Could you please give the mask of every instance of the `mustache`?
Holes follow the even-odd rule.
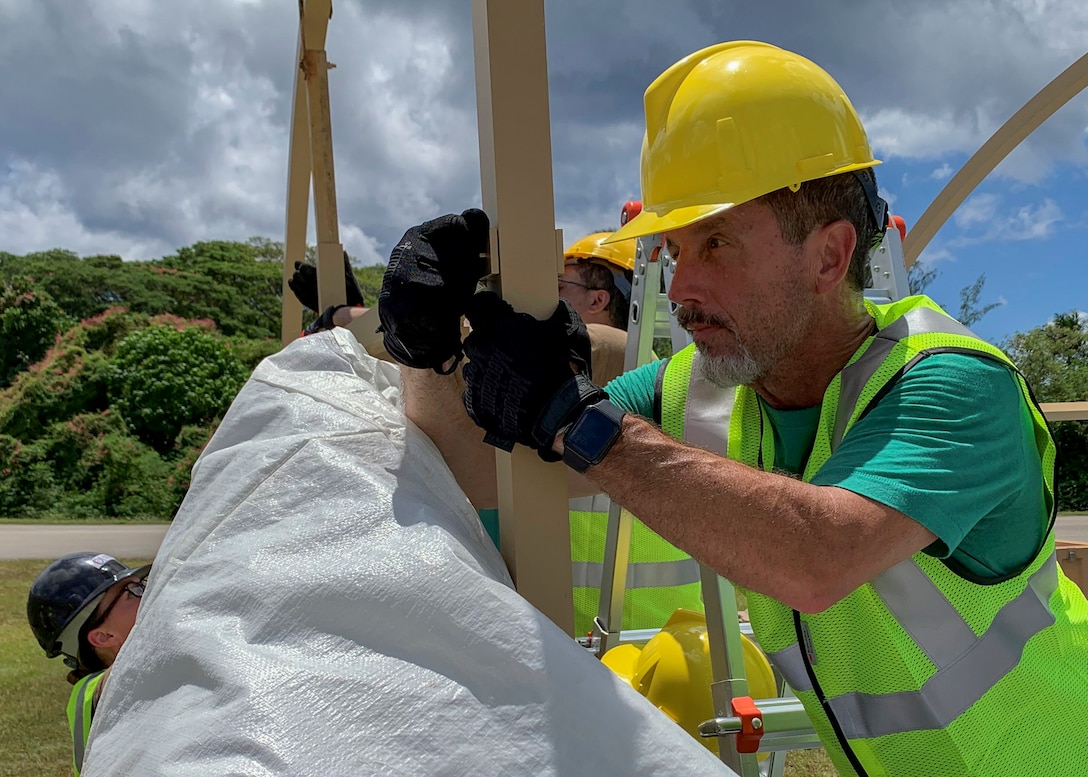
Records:
[[[678,306],[676,313],[676,317],[678,322],[681,327],[687,330],[694,325],[702,325],[732,329],[724,318],[719,316],[707,313],[701,309],[682,306]]]

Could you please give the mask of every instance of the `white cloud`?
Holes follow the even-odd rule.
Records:
[[[21,76],[0,81],[0,188],[4,201],[0,250],[91,246],[142,259],[203,238],[282,237],[289,119],[295,64],[297,6],[277,0],[101,0],[90,5],[63,0],[0,0],[0,69]],[[947,180],[956,164],[948,156],[966,157],[1045,83],[1082,53],[1088,34],[1088,4],[1075,0],[923,0],[912,6],[910,24],[890,25],[885,4],[798,4],[784,0],[728,5],[712,0],[674,0],[665,16],[657,0],[598,1],[548,0],[547,15],[557,223],[570,238],[615,222],[622,201],[637,196],[643,90],[665,67],[693,49],[726,38],[766,39],[811,57],[837,77],[861,112],[879,156],[933,162],[929,180]],[[410,223],[479,203],[479,182],[470,4],[433,0],[338,0],[328,36],[335,156],[342,241],[360,261],[379,261]],[[1000,166],[996,177],[1029,185],[1043,184],[1057,162],[1087,166],[1084,131],[1088,123],[1088,95],[1065,107]],[[1009,240],[1046,235],[1058,222],[1045,203],[1003,221]],[[27,184],[26,169],[45,177],[46,194]]]
[[[1002,199],[998,196],[988,192],[970,198],[955,212],[954,221],[963,234],[950,241],[951,245],[961,246],[994,241],[1018,241],[1046,239],[1053,235],[1056,227],[1065,219],[1061,209],[1053,199],[1045,198],[1041,203],[1024,205],[1001,212]]]
[[[953,264],[957,262],[957,256],[946,247],[939,247],[932,244],[924,250],[918,259],[918,263],[923,264],[930,268],[942,263]]]
[[[951,177],[953,170],[948,162],[944,162],[941,166],[932,171],[929,177],[933,180],[940,181],[944,181]]]
[[[969,198],[958,208],[953,217],[956,224],[960,229],[966,229],[978,225],[987,225],[993,223],[1000,199],[997,195],[989,193],[975,195]]]
[[[69,204],[69,194],[57,172],[40,169],[30,163],[19,161],[11,165],[0,186],[0,235],[4,235],[4,246],[0,249],[17,254],[60,248],[72,250],[82,255],[102,254],[147,257],[166,254],[173,248],[163,241],[142,239],[113,230],[93,230],[83,225]]]

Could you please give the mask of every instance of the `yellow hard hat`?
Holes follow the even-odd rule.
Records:
[[[649,86],[645,94],[646,131],[641,156],[642,211],[607,239],[616,241],[675,229],[782,188],[798,189],[802,182],[876,166],[870,146],[858,115],[839,85],[824,70],[802,56],[762,42],[737,41],[719,44],[691,54],[670,67]]]
[[[640,649],[629,642],[605,652],[602,662],[713,752],[718,753],[717,738],[699,738],[698,729],[700,723],[715,717],[710,687],[713,679],[705,618],[703,614],[687,609],[677,609],[662,628]],[[772,669],[766,657],[754,643],[742,634],[741,641],[750,697],[755,699],[773,698],[778,695]]]
[[[623,270],[630,271],[634,269],[636,249],[636,240],[629,240],[614,242],[604,242],[614,233],[604,232],[599,232],[585,236],[567,247],[564,253],[564,260],[594,258],[602,260]]]

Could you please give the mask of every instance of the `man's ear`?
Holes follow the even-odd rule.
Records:
[[[117,642],[117,638],[112,633],[101,627],[89,631],[86,638],[89,644],[96,649],[100,649],[113,646]]]
[[[817,240],[818,258],[818,265],[816,269],[816,291],[825,292],[840,285],[849,272],[852,257],[857,241],[857,235],[854,226],[846,220],[839,220],[830,223],[815,232],[812,237]]]
[[[599,289],[592,290],[591,300],[589,307],[589,311],[593,313],[602,312],[607,309],[610,302],[611,295],[607,290]]]

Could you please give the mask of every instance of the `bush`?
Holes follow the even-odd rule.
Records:
[[[168,326],[153,326],[132,333],[118,345],[109,376],[109,394],[113,408],[122,415],[131,431],[143,442],[163,453],[171,450],[179,433],[185,425],[209,423],[223,414],[246,379],[247,372],[222,339],[193,327],[178,329]]]
[[[0,342],[4,343],[0,351],[0,386],[8,386],[19,372],[40,360],[54,341],[57,335],[69,327],[70,319],[47,292],[35,289],[30,278],[18,277],[0,284]]]

